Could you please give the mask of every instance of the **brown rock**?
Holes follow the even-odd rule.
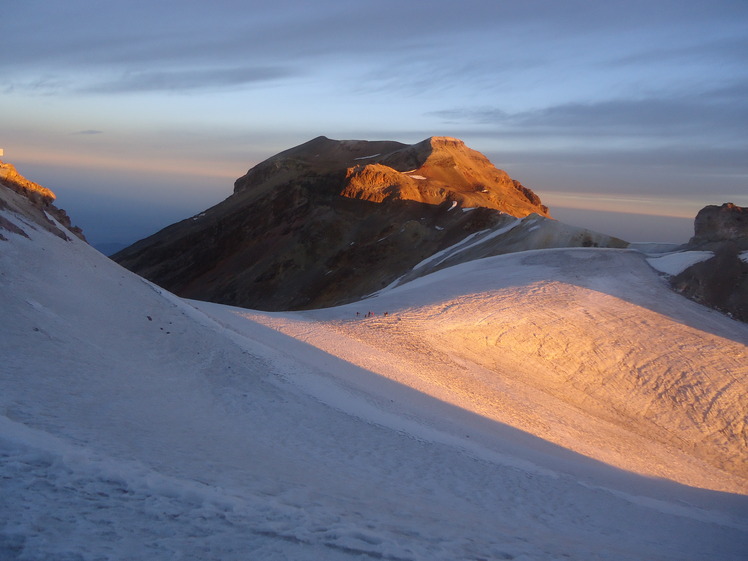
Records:
[[[533,213],[549,216],[536,195],[493,166],[483,155],[466,147],[461,140],[437,136],[412,145],[389,141],[335,140],[319,137],[263,161],[234,183],[234,194],[208,211],[169,227],[112,256],[117,262],[180,296],[267,310],[298,309],[328,306],[360,298],[386,286],[427,257],[477,231],[510,221],[509,215],[523,217]],[[459,209],[466,207],[477,207],[468,213]]]
[[[735,205],[731,203],[725,203],[720,206],[712,205],[707,206],[700,210],[694,221],[694,236],[688,244],[693,245],[708,242],[715,242],[729,240],[736,240],[740,238],[748,238],[748,208]]]
[[[714,257],[691,266],[670,280],[671,286],[685,296],[704,305],[718,310],[742,321],[748,322],[748,264],[740,258],[742,252],[748,251],[748,208],[735,205],[731,203],[719,205],[709,205],[700,210],[694,221],[695,233],[685,248],[714,251]]]
[[[16,212],[29,218],[32,222],[66,240],[67,236],[55,223],[51,217],[79,238],[85,240],[82,230],[72,225],[67,213],[53,204],[56,198],[52,191],[21,176],[12,164],[0,162],[0,186],[19,196],[15,197],[10,195],[0,198],[0,208],[11,208]],[[4,220],[0,225],[0,229],[3,229],[24,235],[27,234]]]

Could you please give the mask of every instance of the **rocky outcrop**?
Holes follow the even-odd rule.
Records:
[[[694,235],[684,249],[710,250],[715,254],[712,258],[692,265],[670,280],[671,286],[677,291],[695,301],[723,312],[741,321],[748,322],[748,263],[744,260],[748,250],[748,208],[735,205],[731,203],[726,203],[720,206],[712,205],[705,207],[697,214],[694,224]]]
[[[112,256],[117,262],[180,296],[266,310],[302,309],[329,306],[358,299],[387,285],[430,255],[473,234],[533,213],[548,217],[548,210],[533,193],[496,168],[482,154],[468,148],[461,140],[437,136],[412,145],[391,141],[335,140],[319,137],[260,162],[235,182],[233,195],[213,208],[165,229]]]
[[[445,201],[455,202],[464,208],[477,207],[494,208],[518,217],[523,217],[533,213],[548,216],[548,208],[542,205],[536,194],[508,176],[506,172],[496,169],[484,155],[465,146],[463,141],[449,137],[432,137],[422,142],[396,151],[383,158],[377,163],[360,164],[346,170],[346,183],[341,195],[379,202],[388,199],[412,200],[432,204],[440,204]]]
[[[712,205],[707,206],[700,210],[695,219],[694,226],[694,236],[688,243],[692,246],[711,242],[734,241],[742,239],[748,240],[748,208],[735,205],[731,203],[725,203],[720,206]]]
[[[69,239],[66,233],[57,226],[57,221],[65,230],[86,241],[81,229],[72,225],[67,213],[53,204],[56,198],[52,191],[23,177],[12,164],[0,162],[0,185],[5,191],[0,199],[0,209],[6,208],[23,216],[32,223],[49,231],[63,239]],[[0,230],[4,229],[22,235],[26,235],[24,231],[6,221],[1,221]],[[4,239],[1,234],[0,239]]]

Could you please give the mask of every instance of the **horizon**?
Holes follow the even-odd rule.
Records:
[[[233,193],[233,181],[226,178],[203,178],[199,184],[206,188],[187,191],[180,190],[187,176],[182,174],[169,175],[153,174],[168,199],[160,204],[149,201],[147,189],[141,189],[135,198],[118,197],[114,192],[102,200],[90,200],[86,188],[93,188],[103,180],[99,170],[87,170],[86,174],[71,176],[84,181],[82,188],[64,189],[68,206],[55,189],[50,189],[57,197],[53,204],[69,214],[73,225],[81,227],[90,244],[98,248],[124,248],[175,223],[193,216],[223,201]],[[622,210],[601,210],[595,207],[597,194],[560,193],[550,196],[559,205],[548,204],[548,197],[541,197],[542,203],[547,205],[553,219],[571,225],[614,236],[632,242],[686,243],[693,234],[695,216],[680,215],[676,212],[669,214],[658,214],[654,212],[626,212],[638,199],[619,195],[606,196]],[[65,177],[65,172],[54,166],[41,168],[53,182],[55,177]],[[15,166],[20,174],[32,181],[48,188],[48,183],[39,180]],[[132,182],[132,173],[123,173],[120,178],[123,183]],[[102,219],[102,213],[119,217],[113,222]],[[184,200],[170,201],[169,196],[178,197],[187,193]]]
[[[236,3],[225,0],[206,5],[169,2],[101,5],[87,0],[72,0],[61,5],[18,3],[5,8],[6,31],[0,39],[5,56],[1,62],[4,127],[0,140],[5,156],[24,176],[56,192],[57,202],[96,244],[116,242],[129,244],[216,204],[231,194],[233,181],[262,160],[320,135],[338,139],[394,140],[410,144],[431,136],[456,136],[534,192],[560,221],[636,241],[686,242],[691,235],[694,216],[703,206],[728,202],[748,207],[748,137],[748,72],[743,57],[748,48],[748,5],[740,2],[612,2],[590,6],[588,2],[467,3],[431,2],[355,4],[329,0],[311,6],[291,1]]]

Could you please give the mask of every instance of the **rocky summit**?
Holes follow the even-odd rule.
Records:
[[[694,235],[688,244],[693,245],[706,244],[712,242],[732,241],[737,243],[740,239],[748,242],[748,207],[741,207],[730,202],[720,205],[709,205],[701,209],[694,220]]]
[[[197,215],[170,226],[112,256],[115,261],[180,296],[264,310],[304,309],[335,305],[360,298],[386,286],[426,258],[476,232],[502,225],[531,214],[550,217],[537,195],[495,167],[484,155],[467,147],[460,139],[436,136],[412,145],[391,141],[335,140],[319,137],[260,162],[235,182],[234,193],[221,203]]]
[[[69,240],[66,231],[84,240],[85,238],[81,229],[72,225],[67,213],[53,204],[56,198],[55,194],[50,190],[27,179],[19,173],[12,164],[0,161],[0,210],[7,209],[24,218],[28,226],[34,228],[42,228],[53,233],[63,239]],[[0,217],[0,240],[6,240],[1,231],[9,231],[27,237],[25,230]]]

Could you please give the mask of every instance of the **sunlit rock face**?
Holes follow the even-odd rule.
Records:
[[[0,188],[4,189],[3,195],[0,199],[0,209],[8,208],[26,219],[31,227],[39,227],[54,233],[59,237],[67,240],[67,234],[56,225],[55,221],[80,238],[85,240],[82,230],[73,226],[66,212],[53,204],[56,197],[52,191],[27,179],[17,172],[16,168],[11,164],[0,161]],[[26,236],[25,231],[6,221],[0,221],[0,240],[4,239],[1,232],[3,230],[12,231]]]
[[[670,280],[674,289],[695,301],[719,310],[739,320],[748,322],[748,208],[735,205],[731,203],[726,203],[720,206],[712,205],[705,207],[697,214],[694,224],[695,235],[688,243],[689,248],[710,250],[714,252],[714,257],[691,266]]]
[[[488,159],[480,153],[467,147],[462,140],[446,137],[431,137],[412,146],[390,141],[340,141],[319,137],[311,141],[277,155],[254,167],[235,183],[235,193],[260,192],[283,184],[293,178],[325,175],[330,179],[329,186],[331,192],[344,197],[380,203],[395,200],[408,200],[437,205],[447,202],[455,202],[464,208],[479,207],[496,209],[520,218],[535,213],[549,217],[548,210],[534,193],[509,177],[507,173],[494,167]]]
[[[340,195],[376,202],[400,199],[439,205],[445,201],[455,201],[463,207],[479,207],[494,208],[518,217],[523,217],[535,212],[548,217],[548,210],[534,193],[509,177],[506,172],[496,169],[485,156],[465,146],[461,140],[445,137],[432,137],[418,144],[393,152],[377,163],[363,163],[347,169],[345,185]]]
[[[412,145],[391,141],[334,140],[320,137],[275,155],[254,167],[235,182],[234,194],[221,203],[196,216],[173,225],[113,256],[117,262],[181,296],[266,310],[299,309],[328,306],[354,300],[381,289],[431,255],[479,231],[493,228],[532,214],[549,217],[548,210],[534,193],[497,168],[483,155],[467,147],[460,139],[433,137]]]

